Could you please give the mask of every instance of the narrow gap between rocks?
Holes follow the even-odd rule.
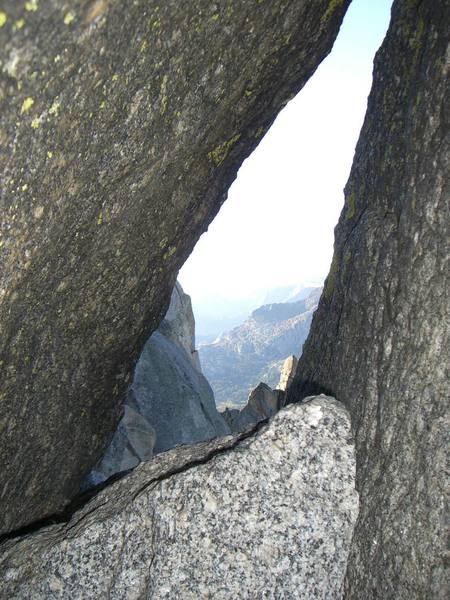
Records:
[[[284,393],[292,378],[332,257],[333,229],[343,205],[343,189],[349,173],[355,146],[363,120],[371,81],[373,57],[388,27],[391,0],[353,0],[332,51],[299,95],[286,106],[258,147],[242,166],[225,204],[181,271],[168,313],[158,329],[145,345],[124,404],[124,414],[107,453],[86,479],[81,495],[63,512],[6,536],[10,538],[37,530],[44,525],[65,522],[100,491],[126,474],[140,462],[180,444],[190,444],[242,431],[251,431],[283,406]]]
[[[222,209],[181,270],[165,319],[144,347],[125,401],[123,418],[105,455],[86,480],[85,490],[100,485],[114,475],[180,444],[190,444],[246,430],[277,412],[284,404],[287,389],[295,373],[298,358],[321,294],[333,252],[333,229],[344,203],[343,190],[350,171],[355,146],[364,117],[372,79],[372,62],[389,24],[391,0],[355,0],[350,7],[332,51],[302,91],[286,106],[254,152],[244,163]]]

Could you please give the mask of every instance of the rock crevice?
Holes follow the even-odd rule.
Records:
[[[252,152],[282,107],[302,87],[332,47],[349,0],[330,5],[329,0],[250,0],[211,4],[208,0],[156,2],[152,0],[89,2],[85,0],[24,2],[2,0],[0,36],[0,325],[0,459],[5,483],[0,501],[0,534],[20,527],[60,510],[69,503],[86,475],[103,454],[120,418],[122,401],[140,350],[165,315],[178,271],[220,207],[242,161]]]
[[[0,561],[0,592],[8,597],[43,599],[69,598],[73,600],[93,598],[196,598],[210,595],[222,600],[256,597],[298,598],[339,597],[353,524],[357,514],[358,498],[354,488],[354,457],[348,413],[332,398],[318,397],[305,404],[285,409],[251,433],[174,449],[138,466],[133,472],[103,490],[65,525],[55,525],[23,539],[10,541],[3,545]]]

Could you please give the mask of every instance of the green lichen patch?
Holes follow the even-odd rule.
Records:
[[[175,246],[170,246],[168,250],[165,252],[163,256],[163,260],[167,260],[169,258],[174,255],[177,249]]]
[[[330,0],[329,4],[326,11],[325,12],[322,16],[321,19],[321,23],[324,23],[328,21],[331,17],[337,8],[339,8],[344,2],[344,0]]]
[[[58,98],[56,98],[49,109],[49,114],[52,115],[57,116],[59,111],[60,106],[60,102]]]
[[[33,106],[34,102],[33,98],[29,97],[23,101],[21,108],[21,114],[28,112],[32,106]]]
[[[425,23],[423,19],[419,19],[417,27],[411,39],[410,37],[409,43],[410,47],[417,52],[419,51],[421,46],[422,46],[424,33],[425,33]]]
[[[220,166],[226,159],[231,149],[234,145],[240,138],[242,134],[237,134],[225,142],[218,146],[213,150],[208,153],[208,157],[216,166]]]
[[[65,25],[69,25],[73,22],[75,18],[75,15],[71,10],[64,15],[63,21]]]
[[[346,205],[347,209],[346,212],[345,217],[347,220],[352,218],[355,216],[356,212],[356,194],[353,190],[346,199]]]
[[[25,20],[22,18],[20,18],[15,21],[13,25],[13,31],[15,32],[21,29],[22,29],[25,24]]]
[[[335,256],[334,256],[331,264],[329,273],[325,282],[324,293],[324,297],[328,299],[332,296],[334,289],[335,285],[335,281],[338,269],[337,268],[337,261]]]
[[[29,12],[35,12],[37,11],[39,7],[38,4],[38,0],[29,0],[25,2],[25,10],[27,10]]]
[[[164,75],[160,85],[160,115],[164,115],[167,109],[168,101],[167,88],[168,76]]]

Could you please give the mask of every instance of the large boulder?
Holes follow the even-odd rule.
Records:
[[[212,389],[200,370],[200,363],[195,348],[195,322],[190,297],[184,293],[181,285],[177,282],[172,293],[169,309],[159,327],[146,343],[136,366],[132,383],[125,399],[124,414],[105,454],[89,475],[85,487],[100,483],[114,474],[133,467],[157,453],[162,452],[181,444],[190,444],[230,434],[230,429],[216,408]]]
[[[346,189],[346,203],[336,230],[334,257],[322,297],[300,360],[296,381],[290,388],[290,401],[295,401],[315,390],[329,390],[349,407],[356,435],[357,457],[357,484],[361,498],[361,509],[353,541],[346,585],[346,599],[416,600],[449,598],[446,534],[447,504],[444,480],[447,467],[449,420],[449,237],[450,160],[449,137],[449,51],[450,11],[446,0],[397,0],[393,5],[391,26],[375,61],[374,81],[368,104],[368,111],[356,152],[353,167]]]
[[[139,407],[140,412],[154,428],[156,433],[155,453],[165,451],[179,444],[190,444],[230,433],[229,429],[216,407],[212,390],[206,378],[192,364],[185,351],[163,335],[160,331],[156,331],[147,342],[137,364],[131,389],[131,395]]]
[[[339,599],[352,531],[358,508],[358,498],[354,486],[354,456],[349,417],[344,407],[331,398],[319,397],[303,405],[298,404],[282,411],[256,433],[229,437],[195,446],[174,449],[138,466],[131,474],[107,487],[65,523],[52,525],[22,539],[9,541],[3,545],[0,561],[0,597],[5,598],[43,600],[69,599],[74,600],[117,600],[142,598],[235,600],[249,598]]]
[[[350,0],[229,0],[218,4],[205,0],[180,1],[56,0],[2,0],[0,7],[0,371],[0,463],[2,467],[0,534],[62,509],[78,489],[82,479],[104,452],[121,415],[121,402],[140,350],[166,313],[177,272],[220,207],[243,159],[253,150],[282,107],[301,88],[331,48]]]

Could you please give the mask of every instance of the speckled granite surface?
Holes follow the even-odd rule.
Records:
[[[294,405],[282,411],[251,435],[240,434],[193,446],[176,448],[140,465],[130,474],[102,491],[66,524],[51,526],[25,538],[4,544],[0,567],[0,597],[40,600],[57,599],[196,599],[339,599],[350,539],[357,514],[358,498],[354,488],[354,452],[348,414],[343,405],[322,395],[302,405]]]

